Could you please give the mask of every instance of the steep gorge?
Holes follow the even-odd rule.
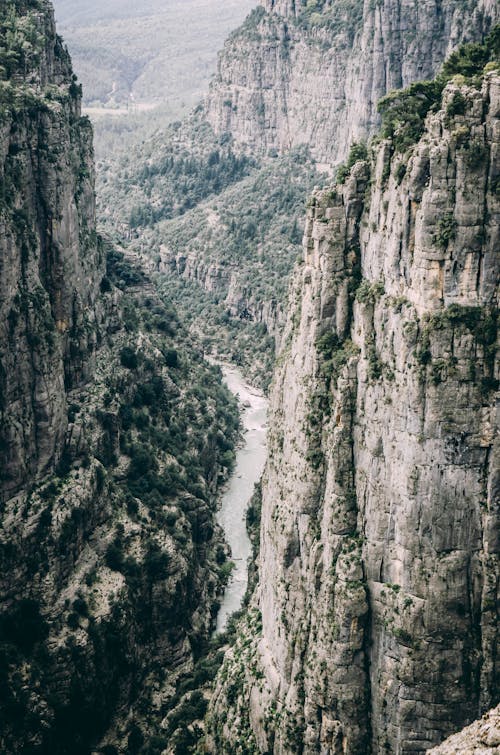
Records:
[[[302,260],[296,265],[272,392],[270,456],[263,482],[259,582],[222,667],[200,746],[214,753],[422,753],[498,701],[497,621],[499,574],[498,511],[498,282],[500,81],[496,62],[472,75],[451,77],[443,93],[426,84],[385,102],[398,116],[368,148],[357,146],[333,185],[315,191],[308,205]],[[124,254],[98,238],[95,227],[91,129],[80,113],[80,92],[46,0],[11,0],[0,13],[5,48],[0,49],[0,134],[3,186],[0,243],[0,449],[5,460],[0,481],[0,749],[15,753],[155,753],[194,749],[207,702],[195,685],[206,683],[218,664],[195,665],[207,642],[228,562],[215,521],[216,492],[230,470],[237,429],[236,408],[170,305],[129,250]],[[404,6],[391,0],[363,6],[352,3],[291,2],[266,3],[229,42],[205,110],[193,115],[201,144],[185,143],[190,126],[175,126],[176,139],[155,164],[156,139],[132,189],[149,200],[138,212],[173,212],[175,221],[166,232],[176,249],[162,250],[162,227],[144,235],[138,222],[135,243],[155,270],[177,265],[241,314],[246,310],[274,323],[282,316],[281,301],[266,310],[267,294],[282,283],[296,243],[299,180],[312,181],[304,141],[321,162],[345,159],[351,139],[365,138],[377,126],[376,99],[389,88],[436,72],[449,49],[463,39],[483,39],[499,9],[489,2]],[[265,240],[246,209],[240,187],[258,194]],[[221,185],[231,194],[229,219],[209,206]],[[216,254],[228,230],[240,258]],[[273,248],[280,233],[287,248],[273,270]],[[419,108],[432,97],[424,127]]]
[[[208,319],[217,321],[218,330],[229,329],[227,355],[238,361],[253,378],[266,386],[270,377],[269,361],[283,328],[287,284],[295,260],[300,251],[304,197],[346,158],[352,142],[367,139],[381,123],[376,104],[388,91],[435,75],[448,53],[464,40],[482,40],[498,12],[495,2],[415,2],[350,0],[346,2],[261,3],[229,38],[219,59],[218,71],[205,101],[185,123],[157,136],[148,146],[125,158],[125,165],[115,177],[107,167],[103,195],[116,220],[132,228],[132,246],[158,261],[158,269],[166,275],[169,291],[200,332]],[[201,290],[202,316],[193,315],[191,304],[196,289]],[[248,160],[241,171],[233,171],[233,160]],[[176,192],[172,198],[171,172],[175,171]],[[217,334],[206,338],[217,345]],[[180,169],[178,155],[185,161]]]

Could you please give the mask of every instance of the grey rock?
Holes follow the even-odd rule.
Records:
[[[92,375],[92,355],[96,347],[99,320],[102,316],[97,303],[100,282],[104,273],[104,262],[95,231],[94,175],[91,125],[81,114],[79,90],[73,81],[69,57],[56,33],[52,9],[46,5],[34,16],[37,34],[47,43],[40,61],[11,78],[12,104],[8,105],[8,94],[4,93],[0,129],[0,173],[5,192],[2,209],[0,245],[0,445],[3,455],[0,476],[0,502],[16,494],[28,480],[33,481],[54,468],[59,459],[67,426],[67,391],[84,383]]]
[[[428,751],[431,755],[454,755],[459,752],[462,755],[496,755],[500,750],[500,706],[498,706],[486,714],[479,721],[475,722],[458,734],[452,736],[438,747]]]
[[[499,571],[498,536],[498,334],[495,327],[499,274],[498,242],[500,206],[493,179],[498,174],[500,77],[493,72],[485,77],[481,91],[464,85],[460,90],[467,103],[465,115],[450,117],[446,109],[458,86],[452,83],[445,90],[441,112],[428,116],[424,135],[405,158],[407,171],[400,179],[397,153],[390,160],[387,143],[380,142],[371,161],[369,185],[367,163],[356,162],[344,186],[319,191],[311,199],[307,217],[303,261],[295,270],[290,292],[290,309],[272,389],[268,462],[264,477],[259,577],[249,617],[242,623],[238,642],[224,663],[210,711],[210,751],[233,753],[246,740],[251,752],[296,753],[422,753],[493,705],[498,677],[496,608]],[[449,213],[455,231],[443,239],[441,220]],[[457,130],[467,128],[467,141],[457,140]],[[356,264],[362,268],[362,285],[356,284]]]
[[[417,80],[433,78],[450,51],[462,42],[480,40],[499,16],[498,5],[494,0],[481,0],[465,7],[463,3],[453,0],[402,3],[398,0],[384,0],[380,4],[353,0],[346,3],[323,2],[323,13],[330,13],[331,23],[304,19],[303,11],[306,3],[295,0],[267,1],[263,4],[266,11],[231,36],[219,60],[218,72],[206,101],[206,116],[217,134],[230,133],[238,145],[263,155],[272,150],[285,151],[294,145],[308,144],[318,162],[337,164],[345,158],[350,145],[371,135],[379,126],[377,103],[389,90],[404,87]]]

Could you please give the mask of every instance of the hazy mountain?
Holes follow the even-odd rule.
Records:
[[[72,56],[75,70],[83,83],[85,104],[104,105],[114,107],[132,104],[137,108],[160,103],[175,114],[188,108],[206,89],[209,79],[215,68],[217,53],[228,33],[240,23],[255,4],[255,0],[228,0],[223,4],[210,0],[151,0],[139,3],[128,0],[111,0],[105,3],[89,0],[83,3],[78,0],[56,0],[54,4],[59,31],[67,43]]]

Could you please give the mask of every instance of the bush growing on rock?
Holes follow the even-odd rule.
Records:
[[[126,346],[121,350],[120,355],[120,361],[123,366],[129,369],[137,369],[139,362],[137,353],[132,347]]]

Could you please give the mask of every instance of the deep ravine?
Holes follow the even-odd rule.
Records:
[[[245,515],[256,483],[260,480],[267,456],[267,416],[268,402],[264,394],[246,383],[241,372],[233,366],[221,365],[224,381],[229,389],[238,399],[242,408],[241,419],[245,440],[237,452],[234,472],[223,495],[217,519],[224,531],[226,539],[231,549],[231,559],[235,565],[218,614],[216,632],[225,631],[229,617],[241,608],[248,581],[248,560],[251,555],[251,545],[247,531]]]
[[[500,748],[500,712],[485,713],[498,703],[498,657],[500,449],[498,430],[500,230],[500,33],[497,0],[263,0],[238,33],[231,35],[208,98],[187,120],[144,140],[134,132],[123,146],[133,157],[94,162],[91,122],[82,113],[81,89],[55,25],[51,0],[2,0],[0,21],[0,754],[46,755],[421,755],[452,734],[441,755],[468,752],[462,736],[490,753]],[[303,208],[305,190],[325,162],[326,174]],[[240,365],[208,365],[202,355],[216,351],[220,360]],[[269,400],[245,382],[270,385]],[[484,712],[465,736],[455,732]],[[102,177],[96,206],[95,168]],[[231,560],[235,568],[223,598]]]
[[[146,741],[149,754],[160,755],[170,737],[161,724],[173,705],[178,678],[189,676],[200,646],[208,640],[223,573],[217,558],[221,545],[215,523],[218,483],[226,478],[231,451],[238,436],[237,403],[221,385],[219,373],[204,362],[173,308],[159,298],[152,282],[134,260],[99,237],[96,227],[92,127],[81,113],[81,96],[68,54],[56,32],[50,0],[17,0],[0,4],[0,267],[0,610],[0,753],[43,755],[87,755],[91,752],[137,753]]]

